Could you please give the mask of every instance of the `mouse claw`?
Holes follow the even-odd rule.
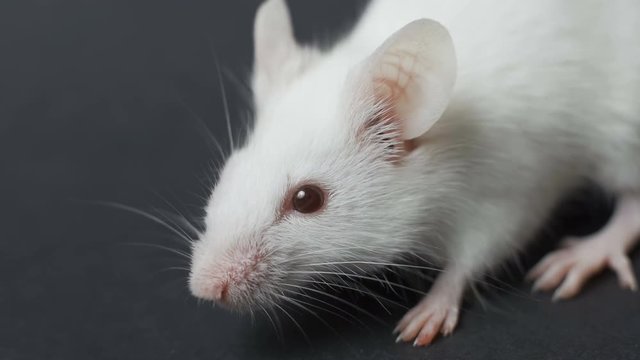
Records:
[[[533,291],[549,291],[555,288],[553,296],[554,301],[568,299],[577,295],[589,279],[606,268],[610,268],[617,274],[621,287],[633,290],[637,289],[637,282],[629,258],[619,249],[605,249],[598,243],[592,243],[595,239],[590,239],[563,249],[558,250],[545,259],[529,273],[530,278],[534,279]]]
[[[423,300],[406,314],[398,324],[394,332],[400,332],[395,342],[405,341],[406,342],[413,341],[413,346],[426,346],[432,343],[439,333],[445,336],[451,334],[455,328],[457,324],[459,316],[459,305],[461,298],[461,292],[457,291],[452,291],[436,286]]]
[[[611,269],[616,273],[621,287],[635,291],[638,285],[631,262],[627,254],[629,250],[640,237],[640,198],[634,197],[623,197],[610,222],[599,232],[580,241],[574,238],[563,242],[563,247],[546,256],[535,266],[531,269],[527,276],[527,280],[534,280],[533,291],[543,290],[548,291],[556,288],[552,298],[555,301],[571,298],[580,292],[586,282],[596,274],[607,268]]]

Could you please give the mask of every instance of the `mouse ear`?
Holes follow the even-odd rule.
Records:
[[[402,140],[410,140],[420,136],[429,130],[440,118],[448,105],[454,86],[456,75],[456,59],[453,43],[449,34],[445,27],[434,20],[422,19],[410,23],[389,37],[365,62],[364,74],[377,104],[381,104],[387,114],[391,114],[389,118],[399,122],[398,127],[401,131]]]
[[[286,81],[288,68],[287,64],[296,63],[301,56],[302,50],[295,40],[289,12],[285,0],[267,0],[258,8],[254,25],[254,58],[253,86],[257,104],[261,102],[274,87]]]

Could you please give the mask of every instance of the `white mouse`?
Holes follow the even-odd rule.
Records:
[[[638,288],[627,254],[640,235],[640,100],[640,2],[633,0],[545,0],[522,2],[491,0],[374,0],[352,32],[327,51],[296,43],[284,0],[268,0],[259,7],[255,23],[255,63],[252,81],[255,98],[255,125],[245,144],[235,150],[226,163],[206,209],[206,230],[194,244],[189,286],[194,296],[215,301],[233,309],[244,310],[280,306],[284,299],[316,284],[320,275],[329,282],[331,273],[371,274],[412,252],[443,269],[427,296],[397,324],[398,340],[429,345],[437,334],[450,334],[456,326],[460,302],[465,288],[524,247],[549,216],[551,210],[567,192],[591,179],[619,197],[618,208],[607,227],[584,241],[574,242],[544,258],[530,273],[535,289],[555,290],[554,299],[573,297],[589,277],[607,266],[616,271],[623,287]]]

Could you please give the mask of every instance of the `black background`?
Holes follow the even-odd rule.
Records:
[[[460,327],[451,338],[440,339],[429,350],[394,344],[390,331],[403,310],[395,306],[389,316],[372,300],[351,294],[336,294],[383,317],[385,326],[337,302],[365,323],[352,325],[327,316],[326,320],[338,334],[311,315],[295,314],[311,341],[305,341],[298,328],[282,314],[279,333],[264,316],[239,316],[196,302],[187,291],[184,271],[167,268],[187,266],[187,260],[158,248],[134,245],[144,243],[187,249],[165,228],[133,213],[98,205],[94,201],[118,202],[148,211],[159,209],[180,212],[196,222],[215,173],[211,165],[221,159],[210,139],[209,130],[226,149],[228,142],[214,53],[218,57],[229,97],[234,133],[240,138],[250,103],[243,84],[252,61],[252,21],[258,1],[173,0],[1,0],[0,9],[0,359],[448,359],[640,359],[640,296],[619,290],[613,274],[600,275],[576,300],[553,304],[546,295],[531,295],[515,266],[497,287],[486,292],[486,306],[473,299],[466,305]],[[365,1],[301,1],[290,2],[298,38],[328,44],[347,29],[365,6]],[[565,231],[583,232],[595,229],[605,220],[610,207],[598,191],[588,190],[566,205],[523,262],[526,268]],[[640,267],[640,258],[635,255],[636,273]],[[417,300],[410,296],[405,305]]]

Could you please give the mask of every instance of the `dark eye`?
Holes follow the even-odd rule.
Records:
[[[305,185],[301,187],[294,193],[292,201],[293,207],[298,212],[306,214],[315,212],[319,210],[323,207],[324,203],[324,194],[322,190],[316,186],[312,185]]]

